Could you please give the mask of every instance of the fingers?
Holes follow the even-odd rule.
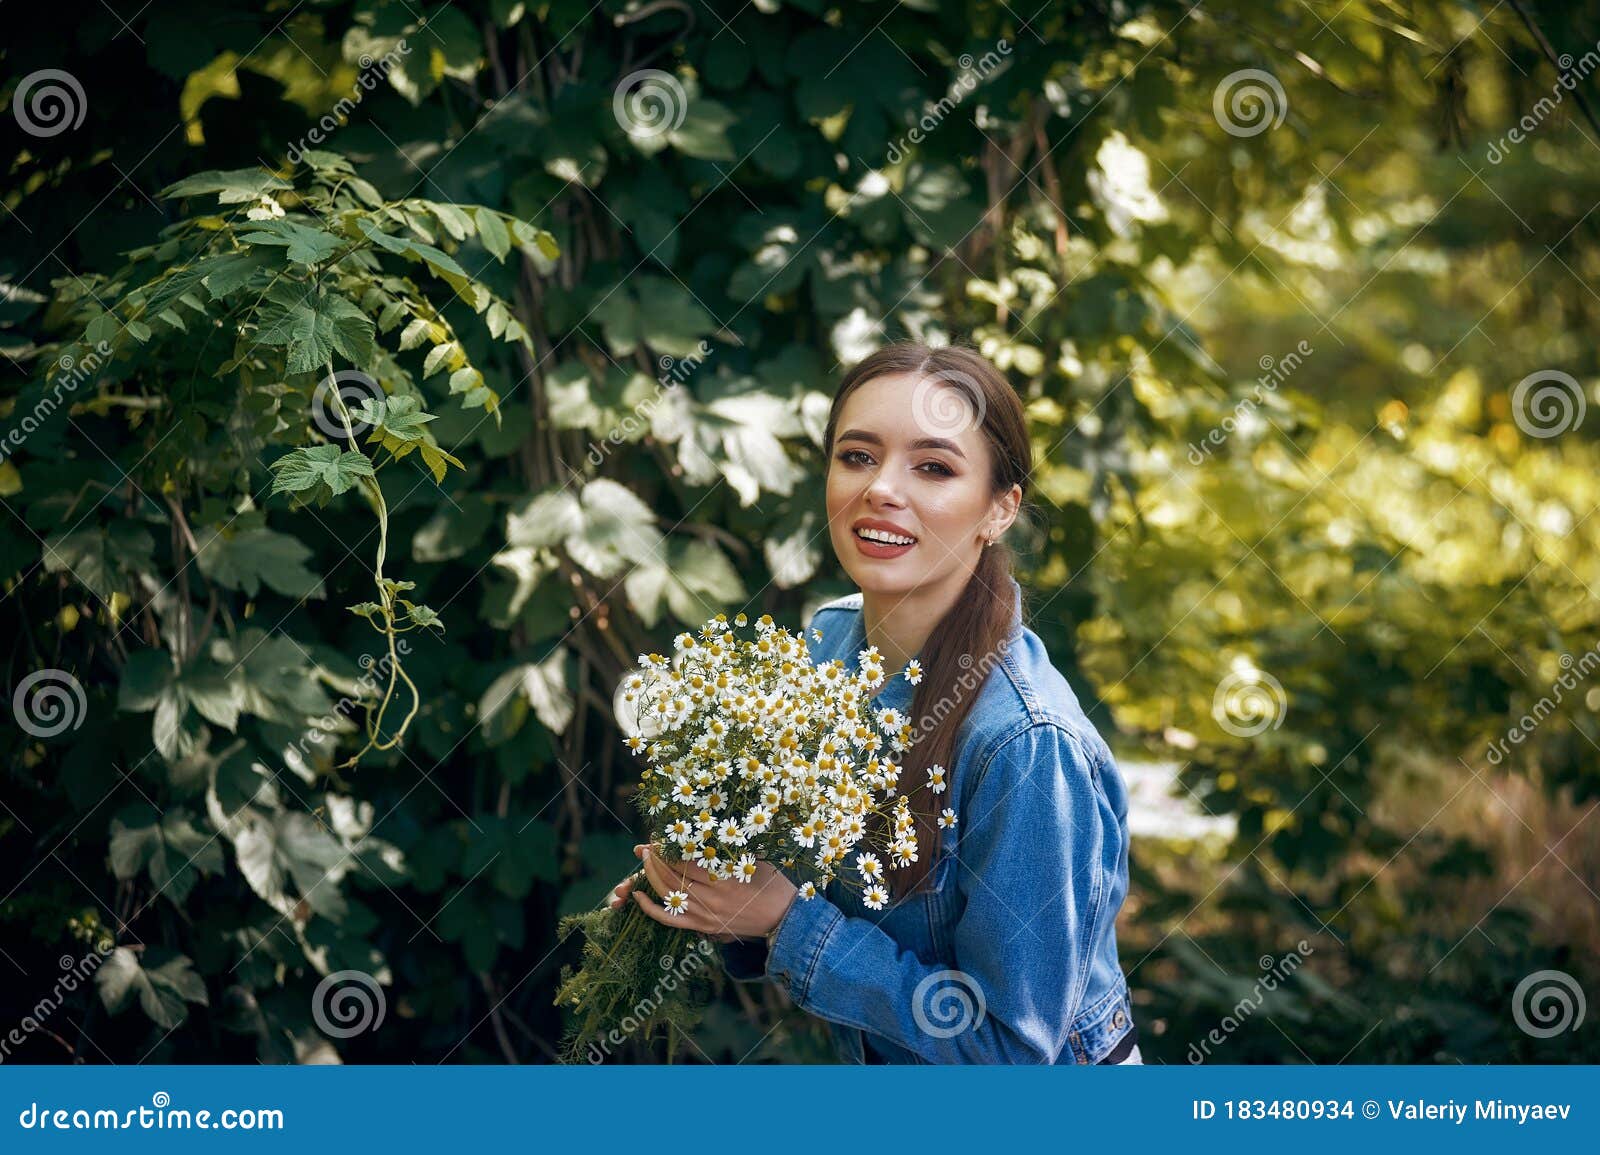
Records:
[[[670,890],[681,890],[687,892],[695,885],[713,885],[715,880],[702,868],[687,862],[668,862],[647,848],[642,855],[645,873],[658,896],[664,895]]]
[[[653,920],[671,928],[696,933],[708,933],[711,929],[704,920],[691,909],[681,914],[671,914],[666,908],[646,897],[642,892],[634,890],[631,897],[644,913]]]
[[[610,893],[606,902],[609,909],[618,910],[635,889],[641,878],[640,873],[629,876],[620,882]]]

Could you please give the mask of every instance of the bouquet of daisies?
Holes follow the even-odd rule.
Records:
[[[813,899],[836,877],[863,888],[863,903],[876,910],[890,899],[882,859],[873,853],[852,854],[868,835],[870,820],[879,815],[888,834],[883,852],[896,866],[917,861],[915,824],[896,760],[912,742],[912,726],[895,709],[873,710],[870,696],[885,680],[881,657],[875,646],[862,652],[856,673],[837,660],[814,665],[803,635],[793,635],[763,615],[752,628],[741,613],[730,626],[725,614],[675,638],[673,658],[645,655],[619,689],[618,715],[628,732],[627,745],[646,761],[636,799],[649,839],[665,862],[694,862],[716,879],[750,883],[760,859],[778,865],[799,887],[798,901]],[[561,936],[580,929],[586,938],[581,965],[563,969],[556,1002],[574,1014],[565,1057],[594,1056],[596,1042],[667,1029],[669,1052],[675,1035],[693,1028],[705,998],[706,975],[684,964],[711,951],[708,940],[656,923],[631,903],[562,919]],[[669,913],[686,911],[692,898],[683,891],[658,896]],[[937,794],[944,789],[944,770],[932,766],[927,786]],[[922,675],[914,661],[903,674],[915,685]],[[955,816],[947,809],[939,823],[947,826]]]

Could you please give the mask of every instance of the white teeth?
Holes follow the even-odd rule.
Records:
[[[909,545],[914,544],[916,539],[899,535],[876,529],[868,528],[861,528],[856,531],[858,536],[864,539],[886,544],[899,545]]]

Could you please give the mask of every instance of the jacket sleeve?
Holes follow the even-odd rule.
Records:
[[[1107,823],[1116,821],[1095,781],[1095,769],[1074,736],[1055,724],[1037,723],[1002,743],[979,769],[969,797],[960,804],[954,880],[967,899],[953,933],[954,966],[927,965],[866,919],[849,916],[823,896],[792,904],[767,960],[767,975],[785,986],[794,1002],[817,1017],[884,1035],[930,1063],[1054,1063],[1061,1054],[1085,988],[1091,955],[1107,915],[1102,864]]]

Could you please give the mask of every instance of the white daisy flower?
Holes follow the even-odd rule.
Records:
[[[923,669],[920,662],[915,659],[911,659],[908,663],[904,672],[904,675],[909,683],[914,686],[920,684],[923,677]]]
[[[955,811],[950,808],[945,808],[941,813],[938,819],[938,824],[940,828],[946,828],[953,827],[957,822],[957,817]]]
[[[933,793],[938,794],[943,793],[947,787],[945,779],[946,771],[942,765],[935,764],[929,768],[928,773],[929,785]]]
[[[868,887],[863,895],[863,903],[868,909],[877,910],[882,908],[888,900],[888,893],[883,886],[875,884]]]
[[[669,892],[663,900],[663,904],[669,914],[676,916],[681,915],[687,910],[688,896],[686,892],[674,890]]]
[[[863,878],[870,880],[881,878],[882,870],[881,863],[877,856],[869,853],[858,854],[856,861],[856,868]]]
[[[748,883],[753,881],[757,872],[757,860],[753,854],[746,853],[740,856],[735,868],[735,876],[738,881]]]
[[[798,889],[798,897],[803,900],[808,900],[816,897],[818,892],[815,882],[809,881],[805,881]]]

